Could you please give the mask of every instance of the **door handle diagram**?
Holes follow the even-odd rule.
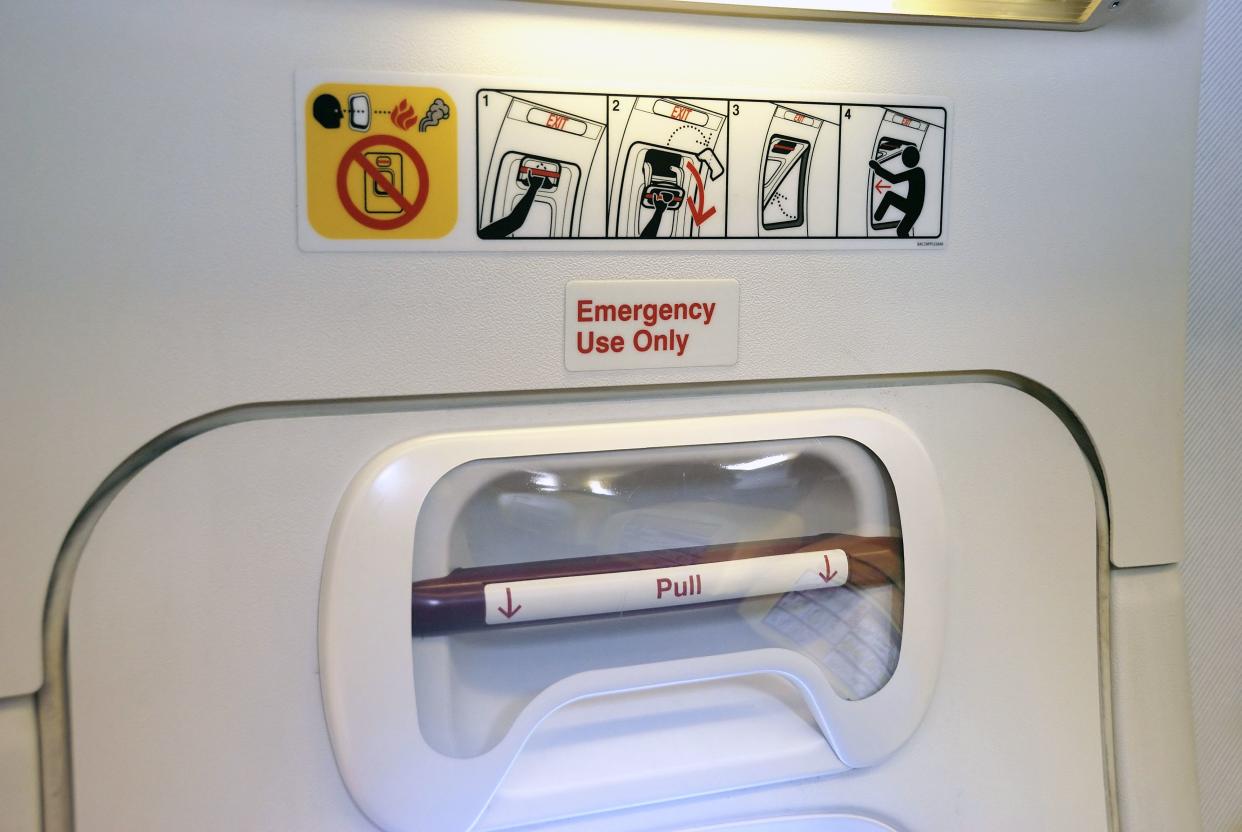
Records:
[[[506,215],[500,219],[480,229],[478,233],[481,238],[488,239],[497,239],[510,236],[520,229],[525,223],[540,191],[550,180],[540,173],[527,173],[527,189],[513,209]]]
[[[542,178],[542,182],[537,185],[537,189],[553,191],[557,189],[561,175],[561,165],[554,161],[532,157],[525,157],[520,163],[516,179],[518,183],[529,188],[533,177],[537,179]]]
[[[594,117],[567,112],[561,107],[548,103],[537,103],[509,93],[490,91],[478,93],[479,113],[496,126],[490,156],[480,147],[481,160],[487,162],[487,172],[481,182],[478,235],[485,240],[512,237],[574,237],[580,233],[585,212],[587,223],[595,221],[586,198],[605,131],[602,104]]]
[[[683,205],[686,190],[674,181],[660,181],[649,183],[642,193],[641,204],[644,208],[651,209],[652,213],[640,232],[640,238],[650,239],[657,237],[665,212],[676,211]]]

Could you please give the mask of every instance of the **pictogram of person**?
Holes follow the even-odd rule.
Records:
[[[327,93],[317,96],[312,105],[312,117],[323,127],[329,129],[338,129],[344,116],[340,102],[336,97]]]
[[[882,198],[873,215],[874,221],[879,222],[890,206],[904,213],[896,228],[897,236],[905,238],[909,236],[923,209],[926,187],[926,179],[924,171],[919,167],[920,157],[919,150],[912,145],[906,147],[901,154],[901,160],[908,170],[897,173],[887,170],[876,159],[869,162],[870,168],[881,178],[893,185],[908,182],[907,195],[902,196],[890,190]]]

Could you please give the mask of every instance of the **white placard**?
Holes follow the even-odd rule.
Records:
[[[735,279],[709,279],[705,280],[653,280],[571,281],[565,288],[565,366],[572,371],[681,367],[730,366],[738,360],[739,286]]]
[[[486,624],[495,625],[624,612],[838,587],[848,580],[848,558],[844,550],[834,549],[692,565],[590,575],[537,579],[485,585]]]

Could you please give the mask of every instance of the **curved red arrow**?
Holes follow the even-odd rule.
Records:
[[[704,183],[700,173],[692,161],[687,160],[687,167],[695,181],[697,194],[697,206],[694,200],[687,200],[686,204],[691,213],[693,222],[700,226],[716,213],[716,207],[705,208],[705,202]]]
[[[506,607],[498,607],[497,610],[509,620],[522,608],[522,605],[513,606],[511,589],[506,586]]]
[[[838,572],[831,567],[829,557],[826,553],[824,556],[825,568],[825,572],[818,572],[819,575],[825,583],[829,583],[837,576]]]

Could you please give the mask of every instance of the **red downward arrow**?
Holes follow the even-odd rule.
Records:
[[[506,607],[497,607],[498,611],[510,620],[522,607],[522,605],[513,606],[511,589],[506,586]]]
[[[695,180],[698,203],[693,200],[687,200],[686,204],[691,213],[694,224],[700,226],[716,213],[716,207],[705,208],[705,202],[704,183],[699,171],[691,161],[687,160],[687,168]]]
[[[884,190],[891,189],[892,185],[877,179],[875,185],[875,189],[877,193],[883,193]]]
[[[829,583],[837,576],[838,572],[831,567],[828,554],[824,554],[825,572],[818,572],[819,575],[825,583]]]

